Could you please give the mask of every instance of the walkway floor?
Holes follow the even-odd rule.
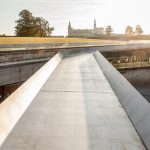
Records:
[[[138,135],[123,109],[105,77],[99,67],[92,54],[88,53],[73,54],[73,53],[63,58],[63,59],[41,90],[8,137],[0,150],[145,150],[145,149]]]

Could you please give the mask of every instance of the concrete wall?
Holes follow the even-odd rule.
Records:
[[[147,148],[148,149],[150,150],[150,105],[144,97],[127,81],[111,64],[97,51],[94,55],[99,65],[106,77],[110,84],[125,110],[133,124],[138,132],[140,136]]]
[[[145,98],[149,103],[150,101],[150,68],[141,68],[139,69],[124,70],[120,70],[121,74],[137,89]]]
[[[30,77],[39,69],[46,63],[46,61],[42,61],[44,62],[31,63],[19,65],[12,66],[6,67],[1,67],[0,70],[0,86],[2,86],[6,85],[20,82],[25,81]]]
[[[12,50],[8,48],[4,49],[2,49],[0,48],[0,64],[1,62],[14,61],[18,60],[17,61],[21,60],[32,59],[45,58],[54,56],[57,52],[66,51],[71,51],[73,50],[78,51],[83,50],[90,51],[94,51],[98,50],[101,52],[119,51],[128,50],[142,49],[146,49],[150,48],[150,44],[128,44],[112,45],[108,43],[107,45],[105,44],[101,44],[98,46],[81,46],[81,45],[78,47],[72,47],[68,45],[65,46],[67,47],[59,47],[55,48],[47,47],[49,48],[43,47],[37,47],[36,49],[33,47],[30,48],[32,49],[26,49],[16,48]],[[11,47],[12,46],[13,48],[13,45],[9,46]],[[27,45],[23,45],[21,46],[25,46]],[[0,45],[1,48],[2,45]],[[6,46],[8,45],[3,45]]]
[[[16,61],[29,60],[33,59],[46,58],[50,58],[52,57],[57,53],[56,50],[31,50],[29,51],[25,50],[23,51],[20,50],[16,51],[0,51],[0,63],[9,62]]]
[[[61,60],[63,56],[61,53],[58,53],[47,63],[30,78],[20,87],[11,95],[0,105],[0,145],[2,144],[7,136],[15,125],[16,123],[28,107],[33,100],[34,98],[37,94],[48,78],[52,73],[58,64]]]
[[[108,46],[102,46],[80,47],[62,48],[42,50],[43,49],[37,50],[32,50],[20,51],[22,50],[14,51],[6,51],[4,52],[0,51],[0,74],[3,77],[1,78],[0,79],[0,86],[8,84],[12,84],[12,83],[24,81],[30,77],[41,65],[35,64],[22,65],[17,65],[18,62],[25,60],[35,60],[43,58],[49,58],[53,57],[56,53],[58,51],[68,52],[69,51],[91,51],[89,52],[99,50],[100,52],[107,51],[106,53],[112,53],[109,51],[112,51],[113,55],[115,52],[113,51],[127,49],[135,47],[132,45],[125,45],[121,46],[113,45],[114,46],[110,45]],[[7,62],[16,62],[16,65],[12,66],[8,66],[8,68],[5,67],[4,69],[1,64],[3,64]],[[136,53],[136,55],[138,50],[129,51],[121,51],[120,54],[123,52],[126,53],[131,53],[131,54],[135,52]],[[144,52],[142,53],[146,55],[150,54],[146,50],[142,50]],[[116,56],[117,54],[118,56],[118,51],[117,52]]]

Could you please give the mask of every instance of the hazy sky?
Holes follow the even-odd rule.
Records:
[[[0,34],[6,34],[13,35],[14,33],[15,22],[18,18],[18,14],[21,10],[26,9],[30,10],[34,16],[40,16],[48,20],[51,25],[55,27],[54,35],[67,35],[67,30],[68,22],[71,21],[72,26],[75,28],[93,28],[93,20],[96,19],[97,21],[97,26],[100,27],[100,26],[104,27],[108,25],[111,25],[116,33],[123,33],[127,25],[130,25],[134,27],[138,24],[140,24],[144,30],[144,33],[150,34],[150,0],[0,0]]]

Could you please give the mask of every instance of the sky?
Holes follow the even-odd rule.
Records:
[[[144,34],[150,34],[150,0],[0,0],[0,34],[15,35],[14,27],[16,26],[15,21],[19,18],[18,15],[20,11],[24,9],[28,9],[34,16],[42,17],[49,21],[50,25],[56,28],[52,35],[67,35],[67,29],[69,20],[71,23],[72,27],[77,28],[93,28],[93,23],[95,18],[97,21],[97,27],[106,27],[107,25],[111,25],[115,33],[124,33],[126,26],[131,25],[134,29],[137,25],[141,25],[144,31]]]

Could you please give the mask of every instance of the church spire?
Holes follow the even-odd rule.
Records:
[[[71,26],[70,20],[69,22],[68,29],[69,29],[73,28]]]
[[[70,21],[69,20],[68,31],[68,36],[71,36],[72,33],[72,29]]]
[[[94,19],[94,29],[98,28],[96,26],[96,19]]]

